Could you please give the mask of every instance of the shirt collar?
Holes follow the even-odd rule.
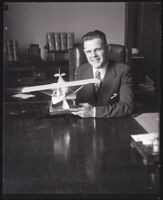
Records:
[[[106,69],[108,65],[108,60],[107,62],[102,68],[98,68],[99,72],[100,71],[102,78],[102,80],[105,74],[106,70]],[[92,66],[93,72],[94,78],[95,76],[95,72],[96,74],[97,69]]]

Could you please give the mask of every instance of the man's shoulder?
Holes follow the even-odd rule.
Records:
[[[118,62],[114,62],[113,68],[114,66],[117,72],[122,72],[127,71],[125,72],[130,71],[131,71],[131,67],[128,65],[124,63]]]

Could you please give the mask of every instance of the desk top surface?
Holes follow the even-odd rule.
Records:
[[[47,118],[24,118],[20,117],[14,118],[4,118],[3,131],[3,192],[6,194],[100,194],[119,195],[123,194],[128,195],[154,195],[159,196],[159,169],[155,165],[149,166],[144,165],[140,156],[130,145],[130,134],[140,134],[146,132],[133,117],[124,117],[108,119],[84,119],[70,115],[64,115],[62,116],[54,116]]]
[[[84,119],[71,115],[48,116],[46,112],[49,99],[46,95],[39,93],[36,97],[23,100],[12,98],[12,97],[5,99],[3,109],[4,113],[3,128],[3,194],[88,194],[131,195],[154,195],[159,196],[159,169],[157,165],[145,166],[140,155],[130,146],[130,135],[137,134],[141,134],[147,132],[135,119],[129,116],[125,117],[105,119]]]

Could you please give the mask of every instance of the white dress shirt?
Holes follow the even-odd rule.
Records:
[[[93,76],[96,77],[95,75],[97,70],[100,71],[100,76],[102,81],[105,75],[106,70],[108,63],[107,63],[102,67],[104,68],[100,68],[96,69],[93,67],[92,66],[93,70]]]

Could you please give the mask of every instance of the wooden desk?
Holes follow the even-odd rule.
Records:
[[[84,119],[70,115],[52,117],[38,118],[34,116],[21,118],[22,116],[14,118],[4,115],[3,134],[3,194],[80,194],[84,195],[88,194],[105,195],[129,195],[133,195],[142,196],[147,195],[151,200],[151,197],[159,197],[159,169],[157,165],[147,166],[144,165],[141,158],[137,152],[130,147],[130,134],[138,134],[146,132],[132,117],[126,117],[107,119]]]

